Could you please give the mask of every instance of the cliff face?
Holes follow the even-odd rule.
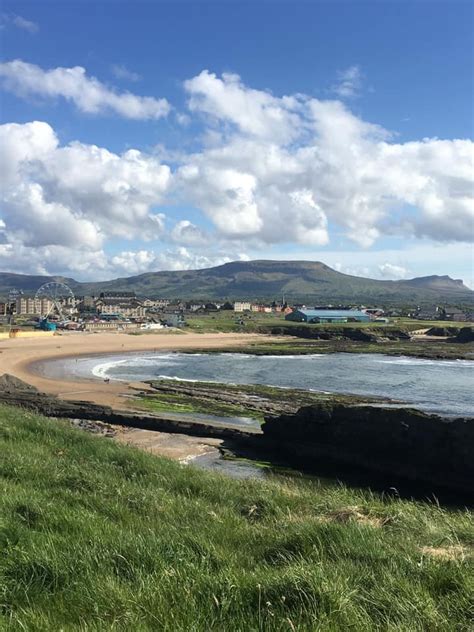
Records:
[[[296,414],[267,419],[263,427],[264,441],[271,442],[277,451],[285,453],[286,459],[296,466],[314,469],[318,464],[355,467],[395,479],[407,478],[413,481],[466,492],[473,492],[474,470],[474,419],[447,419],[434,415],[429,415],[413,409],[375,405],[358,405],[330,404],[301,408]]]

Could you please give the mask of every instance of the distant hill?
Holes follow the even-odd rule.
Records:
[[[314,303],[382,303],[386,304],[405,303],[432,303],[469,304],[473,302],[474,293],[459,280],[452,279],[448,276],[431,276],[399,281],[383,281],[348,275],[338,272],[321,262],[256,260],[248,262],[233,262],[207,269],[196,270],[152,272],[139,275],[100,282],[81,283],[69,278],[24,275],[7,273],[0,273],[0,295],[5,296],[9,290],[15,288],[31,294],[43,283],[50,280],[59,280],[67,283],[76,294],[98,295],[101,291],[135,291],[138,295],[152,297],[208,299],[279,299],[284,295],[288,301],[310,301]]]

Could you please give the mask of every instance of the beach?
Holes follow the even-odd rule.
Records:
[[[69,379],[67,374],[61,378],[51,379],[44,376],[35,366],[41,361],[56,359],[119,353],[161,351],[182,351],[195,348],[206,349],[240,346],[266,337],[258,334],[214,333],[200,334],[171,331],[139,335],[132,335],[121,332],[102,332],[98,333],[68,332],[42,338],[26,338],[8,339],[0,341],[0,374],[8,373],[24,381],[49,394],[56,395],[63,399],[82,400],[124,409],[129,401],[126,397],[134,390],[134,383],[114,382],[107,382],[92,378],[88,379]]]

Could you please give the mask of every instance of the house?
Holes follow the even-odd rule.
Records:
[[[167,315],[162,321],[164,325],[168,327],[181,328],[185,326],[185,321],[182,313],[172,313]]]
[[[234,310],[235,312],[239,312],[250,311],[251,309],[251,304],[252,303],[248,302],[236,301],[238,302],[234,302]]]
[[[140,318],[145,315],[146,309],[139,301],[135,299],[120,298],[99,298],[95,303],[98,314],[102,316],[108,315],[110,316],[115,315],[128,318]]]
[[[370,316],[364,312],[356,310],[323,310],[297,309],[285,316],[285,320],[295,322],[318,323],[335,323],[358,322],[370,322]]]
[[[452,321],[465,322],[469,320],[465,312],[458,309],[445,309],[443,315],[443,319],[448,321]]]
[[[141,302],[145,308],[163,308],[169,305],[171,301],[168,299],[156,299],[144,298]]]
[[[438,310],[438,308],[426,308],[418,311],[415,317],[418,320],[427,320],[425,321],[439,320],[440,318],[440,314]]]

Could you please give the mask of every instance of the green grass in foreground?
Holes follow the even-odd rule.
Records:
[[[470,554],[474,537],[470,513],[444,509],[432,504],[383,499],[376,495],[339,486],[319,487],[315,482],[278,477],[267,481],[236,481],[184,466],[70,428],[66,422],[55,421],[3,406],[0,411],[0,629],[37,631],[56,630],[142,630],[187,631],[315,630],[470,631],[469,603],[474,585]]]

